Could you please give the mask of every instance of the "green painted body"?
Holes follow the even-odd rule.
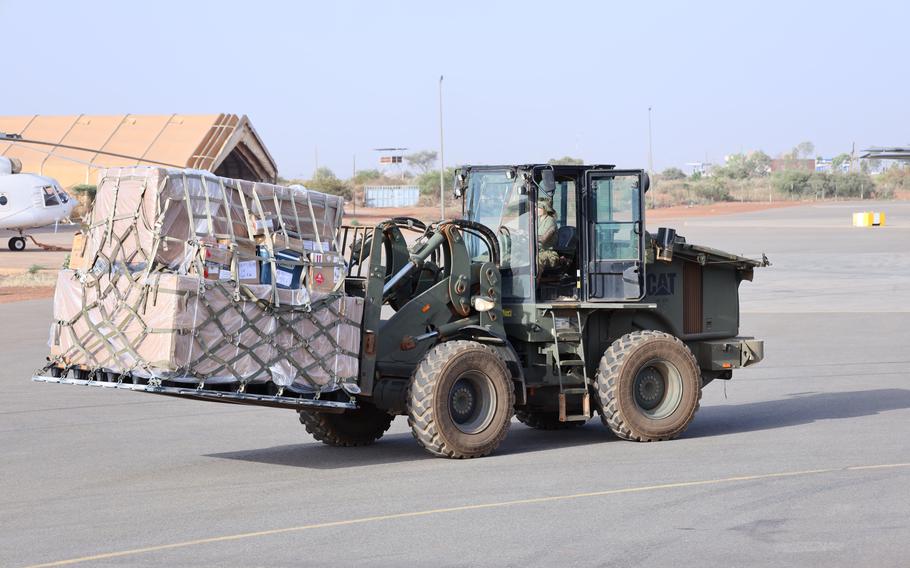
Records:
[[[346,293],[365,297],[359,397],[394,412],[404,412],[404,394],[409,376],[428,350],[440,341],[465,338],[487,343],[505,359],[516,384],[516,405],[531,410],[556,411],[558,394],[568,388],[590,386],[601,356],[615,339],[636,330],[660,330],[678,337],[692,350],[702,371],[703,383],[732,377],[732,369],[754,364],[763,358],[762,341],[739,336],[739,284],[752,278],[753,269],[765,263],[686,243],[683,238],[651,235],[644,231],[644,196],[649,182],[643,170],[615,170],[610,166],[532,166],[464,167],[457,172],[456,188],[463,192],[464,221],[441,222],[427,227],[415,220],[393,219],[372,227],[345,227],[343,239],[350,247],[351,270],[345,284]],[[537,235],[535,202],[544,197],[556,205],[561,245],[547,249],[547,263],[540,264],[538,243],[525,235]],[[490,210],[501,210],[501,219],[491,223]],[[555,271],[550,265],[553,254],[563,263]],[[507,211],[518,214],[505,222]],[[416,240],[404,236],[410,231],[418,236]],[[489,196],[482,193],[491,187],[497,188]]]

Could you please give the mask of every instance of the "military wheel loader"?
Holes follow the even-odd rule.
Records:
[[[163,380],[75,369],[73,378],[66,378],[68,369],[51,363],[36,380],[116,387],[194,399],[293,408],[312,437],[334,446],[358,446],[372,443],[383,435],[396,415],[406,415],[415,439],[434,456],[470,458],[491,454],[507,434],[513,416],[530,427],[551,430],[581,426],[596,413],[617,437],[637,441],[669,440],[682,434],[698,410],[702,388],[714,380],[731,380],[733,371],[763,360],[763,341],[739,335],[739,285],[768,259],[754,260],[689,243],[672,229],[645,230],[645,197],[650,181],[644,170],[620,170],[610,165],[513,165],[464,167],[456,170],[455,193],[462,203],[462,218],[426,224],[413,218],[392,218],[374,226],[342,225],[335,241],[346,260],[337,292],[362,303],[357,368],[334,388],[305,393],[272,384],[225,388],[202,377],[194,388]],[[238,350],[247,335],[258,331],[261,341],[247,359],[280,345],[246,314],[229,337]],[[281,309],[256,298],[268,313]],[[294,346],[309,342],[295,335]],[[213,309],[214,319],[227,308]],[[289,311],[295,319],[307,314]]]
[[[714,379],[729,380],[734,369],[758,363],[763,357],[763,341],[739,336],[738,285],[768,260],[754,260],[691,244],[668,228],[651,235],[644,228],[644,197],[650,183],[646,172],[603,166],[529,166],[463,167],[456,172],[456,194],[463,202],[463,219],[425,225],[416,219],[394,218],[370,228],[344,226],[343,231],[351,268],[345,283],[345,293],[365,297],[359,382],[344,393],[356,399],[359,408],[338,413],[301,411],[301,420],[314,437],[332,445],[367,445],[382,436],[394,415],[406,415],[416,441],[433,455],[467,459],[491,453],[506,435],[513,414],[529,427],[551,430],[583,425],[595,412],[619,438],[638,441],[668,440],[682,434],[698,408],[702,388]],[[537,233],[544,213],[556,224],[556,237],[545,252]]]

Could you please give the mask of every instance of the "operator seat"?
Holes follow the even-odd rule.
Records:
[[[578,235],[577,228],[569,225],[561,226],[557,231],[557,236],[554,248],[559,255],[571,261],[577,256],[578,246]]]

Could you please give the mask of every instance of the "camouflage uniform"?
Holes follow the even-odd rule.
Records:
[[[544,214],[538,217],[537,223],[538,245],[538,271],[540,272],[546,269],[551,269],[558,266],[559,258],[558,253],[552,248],[556,244],[557,234],[557,228],[554,216],[555,212],[552,207],[549,200],[541,199],[538,204],[539,208],[544,209]]]

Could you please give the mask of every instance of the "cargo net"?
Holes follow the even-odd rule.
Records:
[[[250,385],[260,385],[269,392],[319,393],[337,389],[340,383],[357,379],[363,299],[342,294],[346,267],[337,247],[336,234],[344,211],[342,198],[296,188],[220,178],[206,172],[165,170],[158,168],[125,168],[103,172],[91,217],[75,241],[68,268],[59,273],[54,302],[54,323],[51,330],[49,367],[69,369],[110,380],[134,380],[159,385],[164,381],[245,391]]]

